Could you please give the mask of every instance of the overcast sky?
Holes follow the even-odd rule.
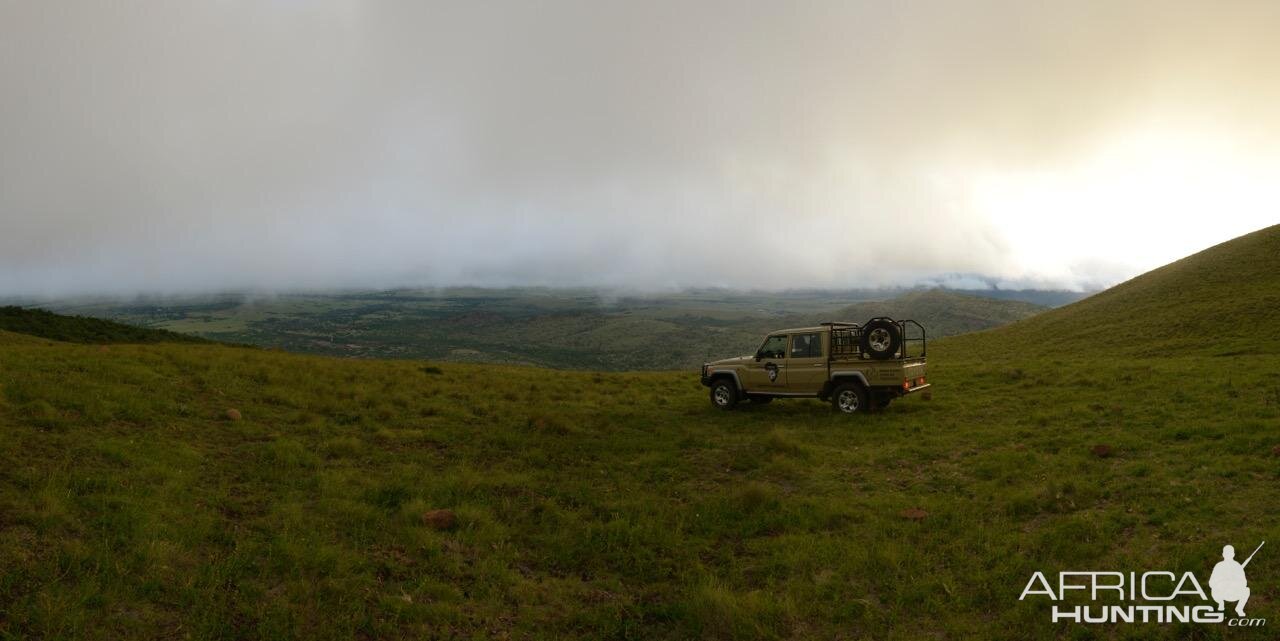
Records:
[[[776,2],[475,2],[292,0],[0,1],[0,296],[463,284],[595,286],[652,289],[692,286],[791,288],[910,284],[949,274],[983,274],[1021,285],[1088,287],[1106,285],[1280,219],[1280,2]]]

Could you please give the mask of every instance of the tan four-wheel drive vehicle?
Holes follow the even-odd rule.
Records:
[[[924,327],[914,321],[877,317],[864,324],[829,322],[818,326],[780,330],[769,334],[754,355],[713,361],[701,366],[701,383],[709,388],[712,404],[727,411],[743,400],[761,404],[780,398],[817,398],[830,401],[837,411],[852,413],[882,409],[893,399],[931,387],[926,381],[926,339]],[[909,345],[918,347],[918,354],[912,354]]]

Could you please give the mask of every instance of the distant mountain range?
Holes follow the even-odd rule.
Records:
[[[578,369],[623,370],[692,368],[710,357],[749,353],[769,330],[832,320],[862,322],[877,315],[921,321],[932,338],[991,328],[1036,314],[1048,307],[1022,300],[976,296],[945,290],[796,291],[773,293],[696,290],[664,295],[612,295],[586,290],[512,289],[492,290],[468,288],[438,291],[407,290],[287,295],[253,298],[235,295],[194,298],[59,303],[51,308],[184,335],[299,352],[366,358],[406,358],[472,362],[514,363]]]

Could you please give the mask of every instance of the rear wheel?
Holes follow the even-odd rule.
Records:
[[[845,414],[851,414],[868,411],[868,398],[865,389],[857,383],[844,383],[832,391],[831,402],[834,409]]]
[[[710,389],[710,399],[713,405],[718,408],[724,410],[732,409],[739,401],[737,387],[731,379],[722,378],[712,382]]]

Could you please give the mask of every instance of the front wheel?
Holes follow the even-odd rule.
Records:
[[[844,414],[852,414],[866,411],[868,404],[867,393],[863,387],[855,383],[847,383],[841,385],[834,390],[831,396],[831,402],[834,409]]]
[[[733,382],[728,379],[720,379],[713,382],[710,388],[710,399],[713,405],[718,408],[724,410],[732,409],[738,403],[738,392]]]

